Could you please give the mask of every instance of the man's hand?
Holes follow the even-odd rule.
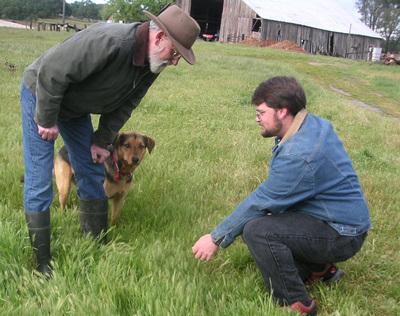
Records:
[[[196,244],[192,247],[192,251],[195,256],[196,259],[199,259],[203,261],[210,261],[214,255],[218,250],[219,246],[215,245],[210,234],[208,234],[203,236],[195,243]]]
[[[91,147],[91,151],[92,159],[94,163],[103,163],[105,160],[110,154],[109,150],[102,148],[95,144],[94,143]]]
[[[52,127],[48,128],[44,128],[44,127],[38,125],[38,134],[42,136],[43,139],[49,141],[56,140],[58,137],[59,133],[58,126],[56,125]]]

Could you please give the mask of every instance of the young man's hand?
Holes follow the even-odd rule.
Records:
[[[196,259],[199,259],[203,261],[210,261],[214,255],[218,250],[219,246],[215,245],[210,234],[208,234],[203,236],[195,243],[196,244],[192,247],[192,251],[195,256]]]

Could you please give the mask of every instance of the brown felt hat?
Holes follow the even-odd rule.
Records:
[[[195,62],[195,57],[191,48],[198,37],[200,32],[200,28],[197,22],[176,5],[172,5],[167,8],[157,16],[156,16],[145,10],[143,11],[166,35],[170,40],[175,48],[188,63],[193,65]]]

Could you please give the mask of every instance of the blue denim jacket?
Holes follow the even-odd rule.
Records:
[[[297,114],[291,127],[283,138],[276,138],[271,159],[268,179],[263,183],[243,201],[236,208],[211,234],[214,242],[221,241],[220,246],[225,248],[234,242],[235,238],[242,234],[245,224],[251,220],[269,213],[275,214],[290,211],[311,215],[326,222],[340,234],[347,236],[354,236],[363,233],[371,228],[371,222],[366,201],[355,171],[342,143],[335,132],[330,122],[302,110]]]

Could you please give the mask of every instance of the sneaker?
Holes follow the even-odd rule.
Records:
[[[335,282],[339,282],[343,277],[345,273],[342,269],[338,268],[335,264],[331,263],[333,264],[327,264],[322,272],[315,272],[310,275],[306,282],[306,285],[312,285],[317,281],[319,280],[327,284]]]
[[[299,312],[301,314],[308,316],[316,316],[318,313],[316,303],[316,299],[311,299],[310,302],[309,306],[306,306],[301,302],[300,301],[293,304],[288,307],[291,309],[291,310]]]

